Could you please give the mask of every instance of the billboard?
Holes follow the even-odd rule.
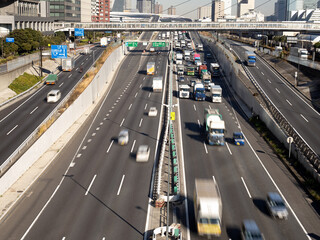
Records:
[[[51,58],[67,58],[67,45],[51,45]]]
[[[74,31],[74,36],[84,36],[84,29],[82,28],[75,28]]]

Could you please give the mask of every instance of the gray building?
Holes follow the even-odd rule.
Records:
[[[0,3],[0,22],[1,32],[6,33],[13,30],[18,29],[22,29],[29,28],[43,32],[52,32],[53,28],[53,19],[49,15],[50,10],[48,3],[44,1],[34,0],[2,0]]]
[[[285,21],[286,19],[287,10],[286,5],[286,0],[277,0],[279,1],[275,2],[275,6],[274,10],[275,8],[274,17],[274,21]]]
[[[140,13],[151,13],[152,11],[152,1],[150,0],[137,0],[137,8]]]
[[[62,1],[52,0],[48,0],[50,4],[50,16],[56,20],[56,21],[73,22],[80,22],[81,20],[81,1],[79,0],[68,0]]]
[[[123,12],[124,10],[124,8],[125,0],[114,0],[114,3],[111,11],[116,12]]]

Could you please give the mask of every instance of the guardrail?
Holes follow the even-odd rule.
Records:
[[[32,139],[36,138],[36,136],[41,126],[44,124],[56,114],[57,114],[59,108],[63,106],[69,99],[71,95],[82,80],[85,75],[85,73],[78,81],[75,85],[69,92],[53,110],[40,124],[27,138],[24,142],[20,144],[20,145],[6,160],[0,167],[0,173],[2,174],[7,167],[9,163],[11,163],[16,160],[17,156],[19,156],[21,152],[23,152],[29,144],[33,144],[33,143]],[[99,58],[103,52],[98,56],[97,57],[92,66],[94,65]],[[91,70],[89,68],[87,71]]]

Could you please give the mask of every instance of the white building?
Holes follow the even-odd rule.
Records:
[[[210,18],[211,20],[211,16],[212,6],[210,5],[211,6],[207,6],[199,7],[197,10],[197,18],[200,19]]]
[[[240,16],[241,17],[236,19],[239,21],[239,20],[242,21],[242,20],[245,21],[262,22],[264,22],[264,14],[260,13],[262,12],[257,12],[253,10],[248,10],[250,11]]]
[[[249,13],[250,10],[254,10],[255,6],[255,1],[253,0],[238,0],[237,15],[237,17],[239,17],[245,14],[245,13]]]
[[[232,14],[232,0],[223,0],[224,4],[224,14],[225,18],[227,16],[231,16]]]
[[[91,22],[91,0],[81,0],[81,8],[80,12],[81,18],[81,22]]]

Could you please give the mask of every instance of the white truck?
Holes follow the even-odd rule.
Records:
[[[153,92],[162,92],[163,78],[164,77],[154,77],[153,80],[152,86]]]
[[[182,39],[180,42],[181,42],[181,47],[185,47],[186,45],[186,41]]]
[[[179,98],[190,98],[190,86],[186,84],[181,84],[183,85],[179,85]]]
[[[170,34],[169,30],[166,34],[166,38],[169,39],[170,38]]]
[[[221,103],[222,101],[222,89],[220,85],[214,85],[209,87],[212,89],[210,89],[212,102],[217,102]]]
[[[223,119],[222,120],[222,115],[220,114],[218,109],[213,109],[205,108],[204,113],[204,129],[207,141],[210,145],[225,145],[224,133],[225,129],[225,123]]]
[[[176,41],[175,44],[175,48],[177,48],[177,49],[181,47],[181,45],[179,41]]]
[[[107,37],[102,37],[100,40],[100,46],[102,47],[106,47],[108,42]]]
[[[177,74],[179,75],[183,75],[184,73],[184,65],[178,65],[177,68]]]
[[[184,53],[184,58],[186,61],[190,61],[191,57],[191,52],[189,50],[185,50]]]
[[[179,64],[183,64],[183,54],[179,53],[176,53],[176,64],[178,65]]]
[[[210,237],[217,237],[221,236],[222,209],[222,202],[220,192],[217,184],[214,179],[195,179],[194,202],[194,207],[195,217],[198,233],[200,235]]]
[[[203,44],[199,43],[197,47],[198,49],[198,51],[203,51]]]
[[[163,41],[166,37],[166,33],[163,32],[162,35],[162,36]]]
[[[73,67],[74,69],[75,63],[74,58],[70,57],[69,58],[63,59],[62,60],[62,71],[72,71]]]
[[[148,62],[147,65],[147,75],[154,75],[155,69],[155,62]]]
[[[85,55],[90,54],[90,48],[88,47],[84,47],[82,51],[82,55],[83,54]]]

